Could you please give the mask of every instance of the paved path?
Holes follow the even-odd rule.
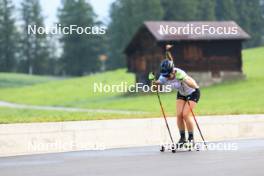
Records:
[[[93,109],[75,108],[68,107],[50,106],[43,106],[33,105],[19,104],[2,101],[0,101],[0,107],[16,108],[19,109],[27,109],[44,110],[53,110],[58,111],[75,112],[89,112],[102,113],[106,113],[123,114],[144,114],[144,112],[133,111],[121,110],[116,110],[98,109]]]
[[[224,176],[228,175],[237,176],[263,176],[264,174],[263,166],[264,160],[264,139],[260,139],[256,140],[251,140],[229,141],[230,142],[235,142],[238,147],[238,151],[209,151],[172,153],[168,152],[162,153],[159,152],[157,147],[130,148],[124,149],[116,149],[101,151],[93,151],[73,152],[54,154],[37,155],[0,158],[0,175],[7,176],[86,176],[155,176],[162,175],[198,176],[202,175],[215,176]]]

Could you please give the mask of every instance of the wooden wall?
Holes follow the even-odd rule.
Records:
[[[242,72],[241,49],[241,41],[227,41],[221,40],[219,41],[208,41],[192,42],[188,42],[176,43],[173,49],[172,54],[174,58],[174,62],[176,66],[184,69],[188,71],[228,71],[237,71]]]
[[[213,76],[219,76],[221,71],[225,71],[242,72],[242,64],[241,55],[242,45],[241,47],[242,40],[215,40],[213,41],[191,41],[169,42],[174,45],[171,52],[174,58],[175,66],[180,68],[189,72],[204,72],[211,71]],[[164,46],[168,43],[164,42],[158,42],[146,29],[142,28],[134,37],[131,42],[129,46],[126,50],[128,71],[136,74],[136,78],[137,82],[148,83],[147,76],[148,78],[148,73],[153,71],[157,73],[159,72],[160,63],[165,57]]]
[[[128,49],[126,53],[127,57],[127,62],[128,70],[129,72],[140,73],[148,73],[151,71],[155,71],[159,69],[160,62],[163,58],[164,56],[161,48],[157,44],[157,43],[154,38],[148,31],[142,30],[142,31],[138,33],[132,42],[131,42],[129,50]]]

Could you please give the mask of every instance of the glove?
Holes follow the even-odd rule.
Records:
[[[148,79],[151,81],[155,80],[155,74],[154,76],[153,72],[150,72],[148,76]]]

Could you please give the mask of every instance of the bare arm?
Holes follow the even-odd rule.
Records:
[[[174,46],[172,45],[166,45],[166,58],[170,60],[171,61],[173,61],[173,58],[169,50]]]
[[[200,88],[199,87],[195,80],[191,77],[189,76],[185,76],[187,77],[183,80],[185,84],[186,83],[189,87],[196,89]]]
[[[173,58],[170,52],[171,51],[166,51],[166,58],[170,60],[171,61],[173,61]]]

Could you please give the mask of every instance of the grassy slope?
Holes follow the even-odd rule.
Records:
[[[69,112],[57,111],[37,110],[19,109],[15,109],[5,108],[0,107],[0,124],[17,123],[38,122],[51,122],[68,121],[91,120],[112,119],[116,119],[130,117],[127,115],[118,114],[110,113],[112,114],[100,113],[96,113],[76,112]]]
[[[55,79],[51,77],[37,76],[32,76],[24,74],[6,73],[0,73],[0,89],[5,88],[9,88],[20,87],[33,85],[41,83],[43,83],[54,80]]]
[[[63,80],[52,81],[52,82],[19,88],[8,88],[0,90],[0,100],[4,100],[12,102],[27,104],[48,105],[78,106],[81,107],[83,103],[87,103],[87,107],[95,102],[105,101],[114,97],[118,93],[93,93],[93,84],[96,82],[101,82],[105,84],[118,84],[123,80],[127,80],[131,85],[133,81],[133,75],[125,73],[124,69],[114,71],[101,74],[97,74],[90,76],[78,78]]]
[[[116,71],[79,78],[57,81],[18,88],[2,88],[0,91],[0,100],[4,100],[14,102],[26,104],[51,105],[72,106],[86,108],[120,109],[131,110],[137,110],[151,112],[148,116],[156,116],[160,115],[159,107],[155,95],[133,96],[126,96],[116,93],[107,94],[97,93],[93,93],[93,82],[101,82],[109,84],[118,84],[122,81],[126,81],[130,84],[133,84],[134,77],[132,74],[128,74],[122,69]],[[229,114],[252,113],[264,113],[264,97],[262,84],[264,81],[264,69],[262,68],[264,64],[264,48],[249,49],[243,52],[244,72],[247,76],[246,80],[225,83],[202,89],[202,97],[196,111],[200,114]],[[162,97],[163,102],[169,115],[175,115],[175,93],[171,93],[169,94],[163,94]],[[75,115],[77,119],[104,118],[108,118],[113,117],[113,115],[91,114],[84,115],[79,113]],[[51,121],[55,113],[56,114],[63,119],[70,120],[64,115],[53,112],[49,116]],[[30,117],[35,115],[27,110]],[[9,110],[3,109],[1,110],[7,112]]]
[[[133,74],[127,74],[123,69],[113,72],[109,72],[102,74],[97,74],[87,77],[77,78],[65,80],[54,80],[48,83],[40,82],[39,80],[39,84],[25,86],[25,81],[21,84],[0,87],[0,100],[8,101],[17,103],[28,104],[50,105],[73,106],[81,107],[84,102],[91,104],[96,101],[100,101],[110,99],[114,97],[117,93],[103,94],[99,93],[93,94],[93,84],[95,81],[99,81],[103,83],[119,83],[119,80],[130,80],[131,85],[133,81]],[[117,114],[113,113],[109,114],[104,113],[68,112],[55,111],[19,109],[2,108],[0,110],[0,123],[10,123],[33,122],[63,121],[74,120],[89,120],[102,119],[121,118],[132,117],[129,115]],[[9,74],[11,75],[10,79],[20,81],[21,75]],[[102,107],[100,108],[104,109],[106,108]]]
[[[198,106],[197,111],[200,114],[233,114],[260,113],[264,113],[264,96],[263,92],[264,72],[263,66],[264,64],[264,48],[247,49],[243,53],[243,70],[247,77],[247,79],[245,80],[224,83],[224,84],[217,85],[202,89],[202,98]]]

